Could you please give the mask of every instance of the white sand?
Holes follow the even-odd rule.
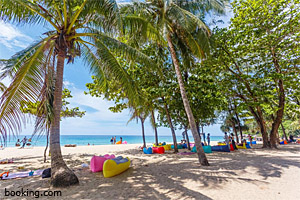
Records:
[[[145,155],[136,148],[140,145],[104,145],[102,146],[80,146],[73,148],[62,147],[62,152],[67,165],[74,170],[80,181],[80,185],[61,189],[62,197],[52,197],[48,199],[93,199],[223,199],[278,199],[282,200],[295,199],[300,199],[300,145],[290,145],[280,146],[278,150],[257,149],[261,145],[255,145],[256,149],[240,150],[229,153],[216,152],[211,154],[207,154],[211,166],[205,167],[199,165],[196,154],[187,156],[173,154],[171,150],[162,155]],[[0,173],[7,170],[14,171],[23,171],[17,168],[23,166],[25,170],[50,168],[50,163],[43,163],[43,147],[35,147],[31,149],[6,148],[0,151],[0,160],[4,158],[14,158],[15,162],[11,164],[0,164]],[[88,163],[93,154],[99,155],[107,153],[113,153],[131,158],[132,164],[130,169],[118,176],[111,178],[104,178],[102,173],[92,173],[87,169],[81,167],[81,163]],[[0,180],[0,199],[12,199],[4,196],[4,188],[11,190],[38,190],[42,191],[59,189],[49,187],[49,180],[37,176],[12,180]]]

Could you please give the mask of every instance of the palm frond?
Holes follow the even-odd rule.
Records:
[[[0,82],[0,92],[4,92],[7,88],[6,87],[3,83]]]
[[[0,99],[0,134],[5,142],[8,134],[10,132],[13,136],[19,133],[22,127],[22,122],[25,123],[26,119],[24,115],[20,109],[21,102],[35,102],[39,94],[43,84],[44,78],[44,71],[45,71],[43,63],[44,61],[44,53],[49,42],[48,38],[38,43],[31,54],[31,56],[21,62],[17,62],[18,67],[11,67],[11,69],[17,69],[11,84],[4,92]],[[23,56],[20,58],[15,60],[22,60]]]

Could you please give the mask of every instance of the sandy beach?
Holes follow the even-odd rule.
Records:
[[[39,176],[0,181],[0,199],[15,199],[4,195],[4,190],[36,190],[40,191],[51,190],[59,190],[63,193],[61,197],[48,197],[48,199],[167,199],[282,199],[299,199],[300,189],[300,145],[289,145],[279,146],[279,150],[260,149],[260,145],[255,145],[253,149],[240,150],[229,153],[215,152],[207,155],[211,166],[203,167],[198,164],[197,155],[178,155],[169,151],[165,154],[160,155],[156,154],[146,155],[139,151],[137,144],[122,145],[80,146],[73,148],[62,147],[62,153],[67,164],[76,174],[80,180],[80,185],[67,188],[50,188],[49,179],[43,179]],[[8,164],[0,164],[0,172],[7,171],[15,172],[49,168],[51,162],[43,163],[43,156],[44,146],[24,149],[8,148],[0,151],[0,160],[6,158],[14,158],[14,163]],[[132,161],[131,167],[125,172],[115,177],[109,178],[104,178],[102,172],[92,174],[89,169],[82,167],[83,163],[89,164],[92,155],[101,155],[112,152],[116,155],[128,156]],[[35,197],[27,197],[32,200]]]

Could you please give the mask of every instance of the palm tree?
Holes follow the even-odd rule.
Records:
[[[60,145],[60,116],[62,105],[62,97],[63,75],[65,62],[72,63],[75,57],[81,56],[92,73],[96,75],[100,81],[104,82],[109,78],[113,77],[119,80],[126,90],[129,96],[135,96],[136,92],[127,73],[120,65],[115,56],[122,56],[129,60],[138,60],[153,66],[153,64],[148,57],[131,47],[113,38],[113,36],[117,36],[118,30],[121,26],[121,22],[118,7],[114,0],[103,0],[99,1],[81,0],[43,0],[39,1],[23,0],[0,0],[0,18],[9,22],[14,22],[22,24],[44,24],[54,29],[45,33],[45,36],[24,50],[18,53],[5,62],[5,66],[0,77],[10,76],[12,79],[10,86],[6,89],[0,99],[0,133],[5,142],[8,134],[14,134],[21,131],[22,123],[28,121],[20,110],[20,103],[25,101],[40,102],[40,109],[49,108],[48,112],[49,119],[42,118],[37,117],[36,124],[36,128],[45,128],[43,125],[50,121],[50,141],[51,163],[52,174],[51,175],[51,184],[54,186],[67,186],[79,183],[77,176],[66,165],[62,157]]]
[[[201,14],[203,10],[212,10],[223,11],[223,0],[201,0],[197,1],[187,0],[148,0],[142,3],[137,3],[129,4],[123,7],[122,12],[125,16],[124,19],[124,23],[128,28],[128,34],[138,36],[138,40],[142,41],[146,38],[155,39],[156,33],[159,32],[167,42],[176,73],[185,110],[188,117],[189,125],[195,141],[199,162],[203,165],[209,165],[207,158],[201,145],[201,139],[198,132],[193,113],[188,100],[184,84],[180,67],[180,61],[178,58],[178,52],[182,49],[173,42],[178,40],[187,49],[192,52],[192,56],[200,59],[205,57],[205,52],[208,52],[209,48],[209,44],[208,40],[210,33],[209,29],[200,18],[195,15]],[[157,40],[160,46],[161,44],[161,40]]]
[[[0,92],[4,92],[6,90],[6,86],[2,83],[0,81]]]

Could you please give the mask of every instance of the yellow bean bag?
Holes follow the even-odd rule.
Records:
[[[171,150],[171,144],[168,144],[163,146],[165,150]]]
[[[243,145],[243,146],[236,145],[237,148],[240,149],[247,149],[247,148],[244,142]]]
[[[107,178],[115,176],[122,173],[122,172],[126,171],[129,167],[131,162],[129,158],[127,157],[126,156],[127,162],[124,162],[125,158],[124,158],[117,160],[110,159],[105,161],[103,167],[103,174],[105,178]],[[121,163],[118,163],[119,162]]]
[[[228,144],[222,142],[218,142],[218,144],[219,146],[226,145]]]

